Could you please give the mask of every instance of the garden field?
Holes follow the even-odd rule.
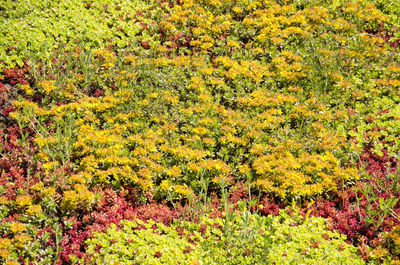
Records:
[[[0,265],[67,264],[152,265],[163,264],[201,265],[282,264],[400,264],[400,0],[41,0],[2,0],[0,6]]]

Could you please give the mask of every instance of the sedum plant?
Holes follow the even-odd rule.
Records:
[[[365,242],[352,231],[363,231],[355,220],[364,219],[368,225],[392,227],[388,222],[389,210],[397,208],[398,199],[387,196],[383,190],[377,198],[370,194],[398,180],[396,176],[365,190],[363,202],[372,203],[379,208],[364,206],[364,212],[346,202],[345,194],[362,176],[356,162],[366,148],[377,155],[399,156],[399,54],[394,48],[399,44],[395,13],[382,6],[392,1],[351,0],[234,0],[129,1],[125,0],[19,1],[5,0],[0,7],[0,69],[0,116],[16,121],[24,150],[30,153],[28,159],[18,156],[7,162],[2,153],[11,154],[16,135],[6,134],[2,146],[0,189],[3,242],[0,262],[31,261],[34,256],[43,263],[74,262],[82,258],[85,240],[94,229],[102,229],[92,223],[97,217],[106,224],[118,209],[130,209],[126,217],[121,214],[112,223],[134,216],[128,204],[168,200],[174,207],[203,193],[219,193],[218,183],[225,183],[220,197],[225,198],[225,217],[221,219],[205,219],[198,223],[177,223],[169,227],[136,223],[122,223],[123,227],[131,225],[131,229],[123,233],[115,227],[87,242],[95,263],[132,262],[174,263],[177,256],[184,263],[226,264],[301,263],[359,263],[353,248],[347,246],[338,234],[327,232],[323,219],[297,220],[294,216],[261,217],[245,213],[239,217],[229,211],[226,203],[227,191],[236,183],[248,181],[249,190],[270,197],[278,204],[295,200],[303,202],[326,199],[358,216],[338,215],[353,242]],[[10,230],[18,220],[23,226],[33,222],[39,227],[49,227],[48,219],[54,220],[55,243],[42,257],[36,255],[43,242],[29,228],[29,239]],[[129,196],[129,203],[118,205],[118,195],[109,200],[114,210],[105,207],[104,214],[95,214],[104,192]],[[59,225],[70,217],[69,226],[62,226],[63,246],[59,247]],[[18,191],[20,203],[32,197],[32,206],[12,203]],[[135,253],[118,251],[110,243],[134,249]],[[21,247],[14,247],[10,242],[19,239],[27,239]],[[3,96],[6,90],[22,96],[11,103],[15,96]],[[7,69],[27,62],[31,68]],[[47,214],[35,221],[36,215],[24,213],[42,212]],[[184,245],[186,249],[169,249],[168,243],[173,246]],[[32,130],[32,142],[28,141],[28,130]],[[29,71],[29,81],[20,79]],[[336,212],[326,207],[330,217]],[[360,179],[369,183],[372,178]]]
[[[357,256],[356,248],[346,243],[345,236],[327,230],[325,219],[317,217],[305,218],[295,212],[290,215],[283,211],[277,216],[264,217],[245,211],[241,214],[234,214],[234,218],[226,225],[222,218],[213,219],[205,216],[198,222],[175,221],[170,227],[153,221],[143,222],[139,220],[133,221],[122,221],[119,228],[114,224],[104,233],[98,233],[91,239],[87,241],[88,247],[88,253],[92,255],[91,264],[233,264],[364,264],[363,260]],[[229,226],[230,233],[225,233]]]
[[[34,0],[20,1],[4,0],[0,9],[0,14],[2,18],[2,23],[0,27],[0,70],[4,67],[22,67],[26,58],[33,55],[42,59],[51,59],[53,49],[60,47],[72,51],[78,39],[84,41],[84,48],[88,50],[109,45],[114,45],[119,48],[126,48],[130,45],[138,44],[137,36],[143,29],[138,21],[142,19],[135,13],[149,9],[150,5],[142,1],[111,0],[103,1],[91,1],[75,0],[51,1],[47,0],[43,1]]]

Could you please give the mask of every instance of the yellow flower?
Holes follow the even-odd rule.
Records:
[[[31,88],[30,89],[30,85],[28,84],[23,84],[22,86],[21,84],[21,89],[25,91],[26,95],[31,96],[29,95],[33,95],[35,91]]]
[[[201,167],[197,164],[193,162],[189,162],[188,165],[189,170],[193,172],[199,172],[201,169]]]
[[[207,43],[204,43],[200,45],[201,49],[206,50],[211,49],[209,48],[213,47],[213,43],[209,42],[205,42]]]
[[[1,196],[0,199],[0,205],[5,205],[9,204],[9,200],[4,196]]]
[[[240,165],[239,168],[239,172],[242,174],[246,174],[250,172],[250,167],[246,164],[242,165]]]
[[[263,53],[263,49],[259,47],[255,47],[257,48],[252,49],[252,53],[255,54],[259,54]]]
[[[32,201],[32,198],[30,196],[26,195],[19,195],[16,199],[16,203],[21,207],[28,206],[26,205],[31,205]]]
[[[53,187],[49,187],[45,189],[41,192],[41,195],[45,197],[50,197],[54,195],[55,193],[55,189]]]
[[[139,178],[138,183],[143,190],[148,190],[153,186],[153,182],[150,180],[144,179],[140,179]]]
[[[11,247],[11,240],[7,238],[0,238],[0,249],[7,248]]]
[[[237,6],[236,6],[232,8],[232,11],[237,14],[241,14],[243,12],[242,8],[241,8]]]
[[[28,241],[31,240],[31,237],[26,234],[20,234],[15,236],[13,242],[14,240],[14,246],[23,247],[23,244]]]
[[[202,35],[206,33],[206,31],[202,28],[195,27],[192,29],[192,33],[194,37],[197,37]]]
[[[31,190],[35,191],[39,191],[43,189],[43,183],[41,182],[40,182],[36,183],[37,184],[31,186]]]
[[[177,104],[179,102],[179,98],[176,96],[165,96],[164,100],[165,98],[165,102],[166,101],[172,104]]]
[[[215,143],[214,139],[210,138],[204,138],[203,141],[205,144],[210,145],[214,145]]]
[[[102,67],[106,68],[110,68],[114,67],[114,64],[112,63],[104,63],[106,64],[102,64]]]
[[[45,153],[41,152],[40,151],[37,155],[38,160],[42,162],[50,161],[49,160],[49,156]],[[36,138],[35,141],[36,143]]]
[[[223,175],[219,175],[215,177],[211,180],[215,183],[218,184],[224,183],[229,184],[231,181],[227,176]]]
[[[200,94],[198,98],[200,101],[209,101],[213,98],[208,94]]]
[[[205,135],[207,133],[207,129],[203,127],[195,127],[197,128],[193,128],[193,133],[197,134],[198,135]]]
[[[169,181],[167,180],[162,180],[160,186],[161,190],[168,191],[166,190],[170,190],[171,186]]]
[[[93,192],[89,191],[85,185],[79,184],[75,184],[72,190],[65,191],[63,200],[61,202],[61,208],[65,209],[66,210],[72,210],[76,209],[78,205],[82,205],[87,207],[93,204],[95,200],[95,196]]]
[[[166,174],[171,177],[177,177],[181,175],[181,169],[177,166],[175,166],[171,168],[166,171]]]
[[[239,48],[239,43],[234,41],[228,41],[227,44],[228,47],[233,48]]]
[[[0,257],[4,259],[7,259],[11,254],[11,252],[7,249],[0,248]],[[15,261],[9,261],[4,264],[6,265],[18,265],[20,264]]]
[[[110,52],[104,49],[99,49],[94,51],[95,55],[100,59],[105,61],[109,63],[114,62],[115,58],[113,54],[113,53]]]
[[[42,210],[41,205],[32,205],[28,207],[27,214],[32,215],[38,215]]]
[[[47,172],[56,168],[59,163],[57,162],[59,161],[54,161],[52,162],[44,163],[43,165],[43,169]]]
[[[48,94],[55,90],[56,90],[55,83],[55,81],[53,80],[44,80],[46,81],[42,81],[38,82],[38,87],[43,91]]]
[[[84,174],[80,174],[76,175],[76,174],[71,176],[67,179],[71,182],[82,183],[82,184],[86,182],[86,179],[90,179],[91,178],[90,175]]]
[[[191,261],[190,265],[200,265],[203,263],[201,262],[200,261],[196,259],[196,260]]]
[[[186,185],[176,185],[174,188],[175,192],[184,196],[186,196],[194,192],[185,184]]]
[[[136,56],[132,54],[126,56],[125,55],[124,60],[129,63],[133,66],[137,65],[136,64]]]
[[[18,233],[25,230],[25,226],[22,223],[18,222],[14,222],[16,223],[12,223],[10,226],[10,228],[11,232],[16,233]]]
[[[163,30],[168,31],[175,31],[175,26],[171,23],[167,21],[161,21],[160,24],[160,26]]]

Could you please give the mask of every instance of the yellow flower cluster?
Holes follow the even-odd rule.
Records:
[[[110,68],[114,66],[115,57],[114,56],[111,52],[105,49],[97,49],[99,50],[95,50],[94,52],[98,59],[103,62],[102,66],[105,68]]]
[[[325,6],[307,6],[301,10],[289,1],[280,4],[271,0],[204,1],[184,0],[181,4],[162,9],[162,20],[155,26],[160,32],[152,40],[155,45],[151,52],[145,48],[117,58],[112,51],[104,49],[96,50],[93,65],[97,65],[93,79],[96,88],[101,88],[105,95],[95,97],[76,88],[89,76],[82,74],[67,85],[45,80],[38,83],[39,92],[66,99],[63,105],[40,106],[27,100],[13,103],[20,111],[12,116],[24,120],[21,110],[31,110],[33,121],[67,121],[67,117],[74,117],[70,123],[74,133],[60,138],[50,134],[37,135],[35,142],[40,151],[37,157],[49,172],[60,165],[62,156],[51,154],[52,149],[65,152],[69,158],[74,158],[75,172],[67,177],[67,186],[62,198],[62,207],[71,211],[81,205],[92,205],[95,197],[90,188],[95,185],[119,187],[133,186],[144,192],[170,191],[183,196],[191,195],[201,177],[216,181],[233,177],[241,181],[248,175],[259,189],[283,197],[313,196],[336,189],[338,184],[358,178],[356,170],[343,168],[346,159],[341,152],[346,146],[346,122],[350,119],[341,99],[352,104],[366,97],[384,92],[393,93],[399,86],[399,65],[388,63],[389,74],[379,80],[375,74],[364,76],[359,72],[390,52],[381,38],[361,32],[378,21],[388,21],[374,6],[350,2],[345,3],[340,14]],[[33,215],[40,213],[40,209],[22,196],[16,203]],[[24,85],[25,94],[33,93],[30,87]],[[52,191],[42,191],[42,195],[50,198]],[[63,147],[72,139],[70,149]]]
[[[310,196],[322,193],[328,191],[336,190],[338,182],[358,178],[356,169],[342,169],[339,165],[339,161],[330,153],[326,153],[322,155],[303,153],[298,157],[294,157],[291,153],[280,150],[277,152],[261,156],[255,160],[253,165],[260,178],[254,183],[267,191],[273,192],[282,197],[289,195],[290,197],[303,196]]]
[[[10,230],[11,232],[16,234],[20,232],[25,230],[25,226],[21,223],[17,222],[16,223],[12,223],[10,227]]]
[[[44,80],[46,81],[42,81],[38,82],[38,88],[44,93],[49,94],[56,90],[57,89],[55,85],[55,81],[51,80]]]
[[[78,206],[79,205],[88,208],[95,202],[95,197],[93,192],[89,191],[85,185],[79,184],[75,184],[72,190],[69,190],[64,193],[63,198],[60,205],[61,209],[65,210],[66,211],[75,210]]]
[[[32,197],[31,197],[27,195],[20,195],[18,196],[17,196],[16,200],[16,204],[21,207],[23,207],[28,206],[32,204]]]

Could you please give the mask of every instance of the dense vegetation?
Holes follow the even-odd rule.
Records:
[[[398,49],[400,42],[400,4],[396,1],[243,0],[159,1],[98,0],[20,1],[4,0],[0,9],[0,76],[0,263],[9,264],[390,264],[400,264],[400,174],[399,169],[400,139],[400,63]]]

